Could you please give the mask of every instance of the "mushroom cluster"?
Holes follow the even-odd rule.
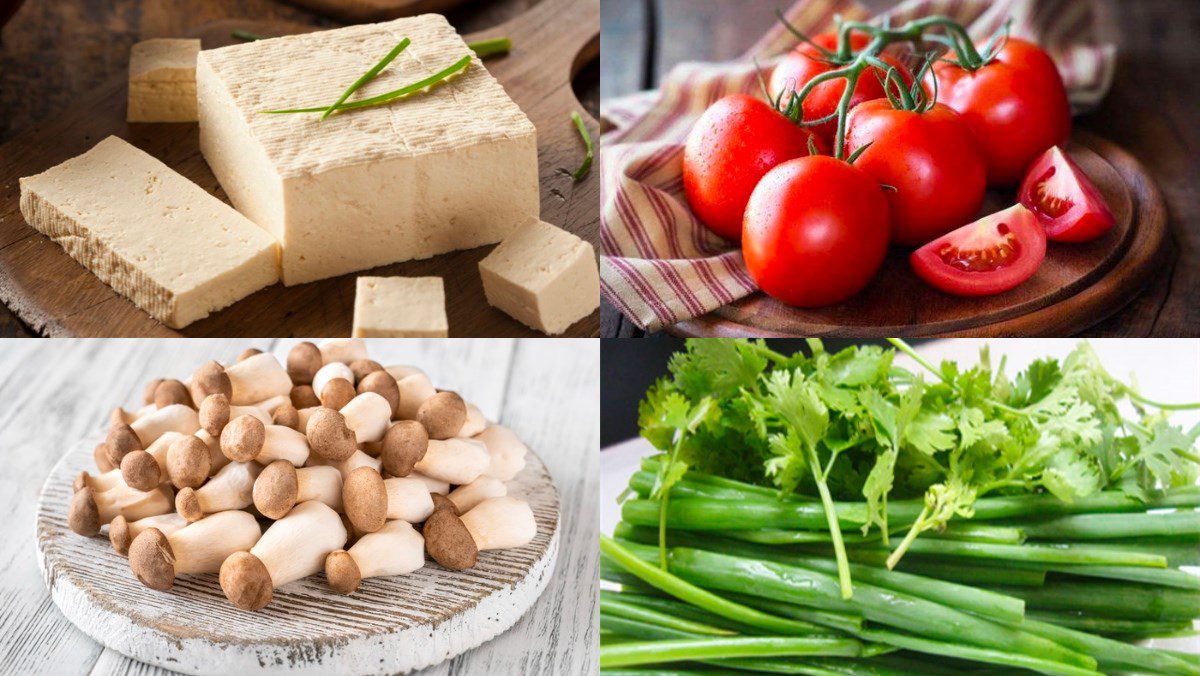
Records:
[[[271,602],[274,588],[323,571],[332,590],[352,594],[365,578],[409,574],[425,565],[426,555],[445,568],[459,571],[474,566],[481,551],[521,547],[530,543],[538,530],[529,503],[508,495],[508,484],[524,466],[527,448],[511,430],[489,422],[478,409],[453,391],[437,390],[424,372],[412,366],[383,366],[369,358],[362,339],[330,339],[319,345],[305,341],[292,348],[284,365],[272,354],[246,349],[234,364],[205,363],[188,380],[156,379],[147,384],[140,410],[113,409],[106,438],[94,448],[97,475],[82,471],[75,480],[67,525],[79,535],[97,536],[105,525],[114,550],[127,557],[134,577],[150,588],[169,591],[177,574],[218,573],[224,595],[239,608],[256,611]]]

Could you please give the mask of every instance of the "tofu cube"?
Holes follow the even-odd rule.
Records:
[[[196,39],[152,39],[133,44],[130,57],[127,117],[128,122],[197,122],[197,113],[195,68],[202,41]]]
[[[516,230],[478,264],[488,303],[533,328],[551,335],[562,333],[572,324],[593,312],[599,306],[599,280],[597,263],[592,245],[567,231],[534,218]]]
[[[476,57],[462,73],[435,87],[385,105],[346,110],[321,121],[320,114],[262,114],[266,110],[328,105],[406,36],[412,43],[381,73],[351,96],[351,102],[388,92],[428,77],[473,53],[441,15],[424,15],[387,22],[259,41],[201,52],[197,68],[201,151],[234,206],[281,241],[283,283],[292,285],[391,263],[497,242],[524,220],[539,213],[536,128]]]
[[[448,332],[443,281],[440,277],[407,278],[403,277],[358,277],[357,282],[352,337],[447,337]]]

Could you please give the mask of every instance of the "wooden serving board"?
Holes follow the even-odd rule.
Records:
[[[127,559],[114,551],[105,534],[89,539],[70,532],[66,521],[73,477],[82,470],[95,471],[91,451],[99,436],[79,443],[57,463],[44,484],[39,499],[36,528],[38,564],[55,604],[72,623],[101,644],[135,659],[184,673],[398,673],[424,668],[463,653],[508,629],[532,606],[551,579],[559,546],[559,497],[543,462],[531,452],[525,469],[509,484],[509,492],[530,502],[539,529],[532,543],[522,548],[482,552],[475,567],[467,571],[449,571],[431,562],[411,575],[366,579],[355,593],[347,597],[329,590],[323,573],[277,588],[271,604],[258,612],[243,611],[228,603],[214,574],[180,577],[170,592],[157,592],[141,585],[130,573]]]
[[[542,336],[486,303],[476,264],[493,248],[489,246],[449,253],[425,260],[405,262],[293,287],[275,284],[179,331],[164,326],[122,297],[26,223],[19,210],[19,177],[35,174],[83,152],[113,133],[151,154],[218,197],[228,201],[199,152],[197,124],[125,123],[127,80],[123,77],[99,84],[93,95],[0,147],[0,299],[36,332],[52,336],[349,336],[351,329],[357,275],[442,276],[444,280],[450,336]],[[599,125],[585,112],[571,88],[572,76],[599,55],[599,0],[545,0],[510,22],[466,37],[467,41],[509,36],[515,44],[510,55],[488,59],[486,65],[537,127],[542,218],[597,245],[599,181],[595,171],[576,184],[570,174],[584,158],[583,144],[569,117],[572,110],[581,112],[594,139]],[[231,44],[233,28],[273,36],[311,31],[312,27],[245,21],[223,21],[208,24],[195,32],[206,49]],[[598,311],[573,325],[564,335],[578,337],[599,335]]]
[[[1116,226],[1102,239],[1082,244],[1049,244],[1045,260],[1033,278],[1009,292],[990,297],[964,298],[943,293],[922,282],[908,266],[908,250],[892,249],[878,276],[862,293],[839,305],[814,309],[791,308],[760,292],[699,318],[674,325],[667,330],[684,336],[831,336],[863,338],[893,336],[1060,336],[1078,333],[1116,312],[1135,296],[1164,263],[1169,243],[1165,207],[1157,186],[1139,162],[1115,144],[1078,130],[1067,149],[1104,195],[1116,218]],[[981,214],[991,213],[1014,204],[1014,192],[990,191]]]
[[[293,4],[351,23],[362,23],[388,20],[403,16],[410,16],[425,13],[442,13],[463,4],[464,0],[287,0]]]

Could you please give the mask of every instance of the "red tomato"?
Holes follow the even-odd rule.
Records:
[[[1031,212],[1018,204],[1010,208],[990,215],[936,239],[913,252],[910,257],[911,267],[925,282],[947,293],[963,296],[986,296],[1006,291],[1022,283],[1035,273],[1045,255],[1046,243],[1045,232]]]
[[[780,93],[800,90],[812,79],[818,75],[841,67],[827,62],[819,50],[804,42],[783,58],[773,71],[768,85],[772,97],[778,97]],[[846,81],[842,77],[816,85],[803,102],[803,119],[816,120],[834,113],[845,90]],[[860,75],[850,102],[851,109],[861,102],[886,96],[878,77],[886,77],[886,72],[870,67]],[[809,129],[815,130],[817,136],[830,145],[836,132],[836,120]],[[824,33],[811,38],[814,43],[834,52],[837,47],[837,33]],[[882,60],[898,69],[906,83],[911,83],[913,78],[911,71],[892,56],[881,56]],[[870,40],[867,35],[860,33],[851,33],[851,50],[858,51],[866,47]]]
[[[938,100],[961,114],[965,119],[979,142],[988,167],[989,184],[1003,186],[1015,184],[1034,160],[1048,148],[1066,142],[1071,126],[1070,110],[1064,85],[1052,59],[1037,46],[1024,40],[1009,38],[994,60],[976,71],[969,71],[952,62],[939,61],[926,76],[926,86],[931,92],[935,78],[938,86]]]
[[[861,103],[851,111],[847,122],[846,149],[848,155],[869,144],[853,165],[881,183],[897,189],[884,191],[890,207],[892,242],[906,246],[918,246],[971,221],[982,204],[986,188],[986,166],[970,131],[957,113],[938,103],[924,113],[894,109],[886,98]]]
[[[1056,145],[1042,155],[1033,165],[1026,175],[1019,192],[1019,202],[1034,213],[1046,231],[1048,238],[1053,241],[1070,242],[1088,241],[1102,236],[1114,225],[1115,219],[1104,198],[1078,165]]]
[[[747,206],[743,234],[743,253],[750,274],[763,291],[787,304],[802,307],[813,307],[834,304],[853,296],[867,285],[882,264],[889,240],[887,203],[878,184],[865,173],[839,160],[826,156],[808,156],[785,162],[766,174],[755,189]]]
[[[714,232],[727,240],[740,240],[744,210],[751,193],[764,174],[782,162],[807,154],[810,133],[793,123],[765,102],[747,95],[736,94],[724,97],[709,107],[697,121],[689,134],[684,148],[682,170],[687,201],[695,215]]]

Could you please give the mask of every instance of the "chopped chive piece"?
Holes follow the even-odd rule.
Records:
[[[242,29],[235,29],[231,31],[231,35],[233,38],[245,41],[256,41],[266,39],[265,37]]]
[[[513,41],[509,38],[495,38],[484,40],[468,43],[468,47],[481,59],[496,55],[507,54],[511,49]]]
[[[578,182],[584,178],[590,169],[593,159],[594,150],[592,140],[588,131],[584,124],[582,119],[578,112],[572,111],[571,118],[579,132],[585,145],[586,151],[585,157],[579,169],[574,172],[573,177],[574,181]]]
[[[411,43],[408,37],[401,40],[391,51],[343,92],[339,98],[325,110],[320,119],[323,120],[327,118],[352,94],[372,79],[388,65]]]
[[[336,110],[354,109],[382,105],[417,92],[442,82],[460,71],[465,70],[472,60],[472,55],[466,55],[450,66],[424,79],[393,91],[357,101],[345,102],[337,106]],[[326,106],[304,108],[260,111],[265,114],[322,113],[327,110]]]

